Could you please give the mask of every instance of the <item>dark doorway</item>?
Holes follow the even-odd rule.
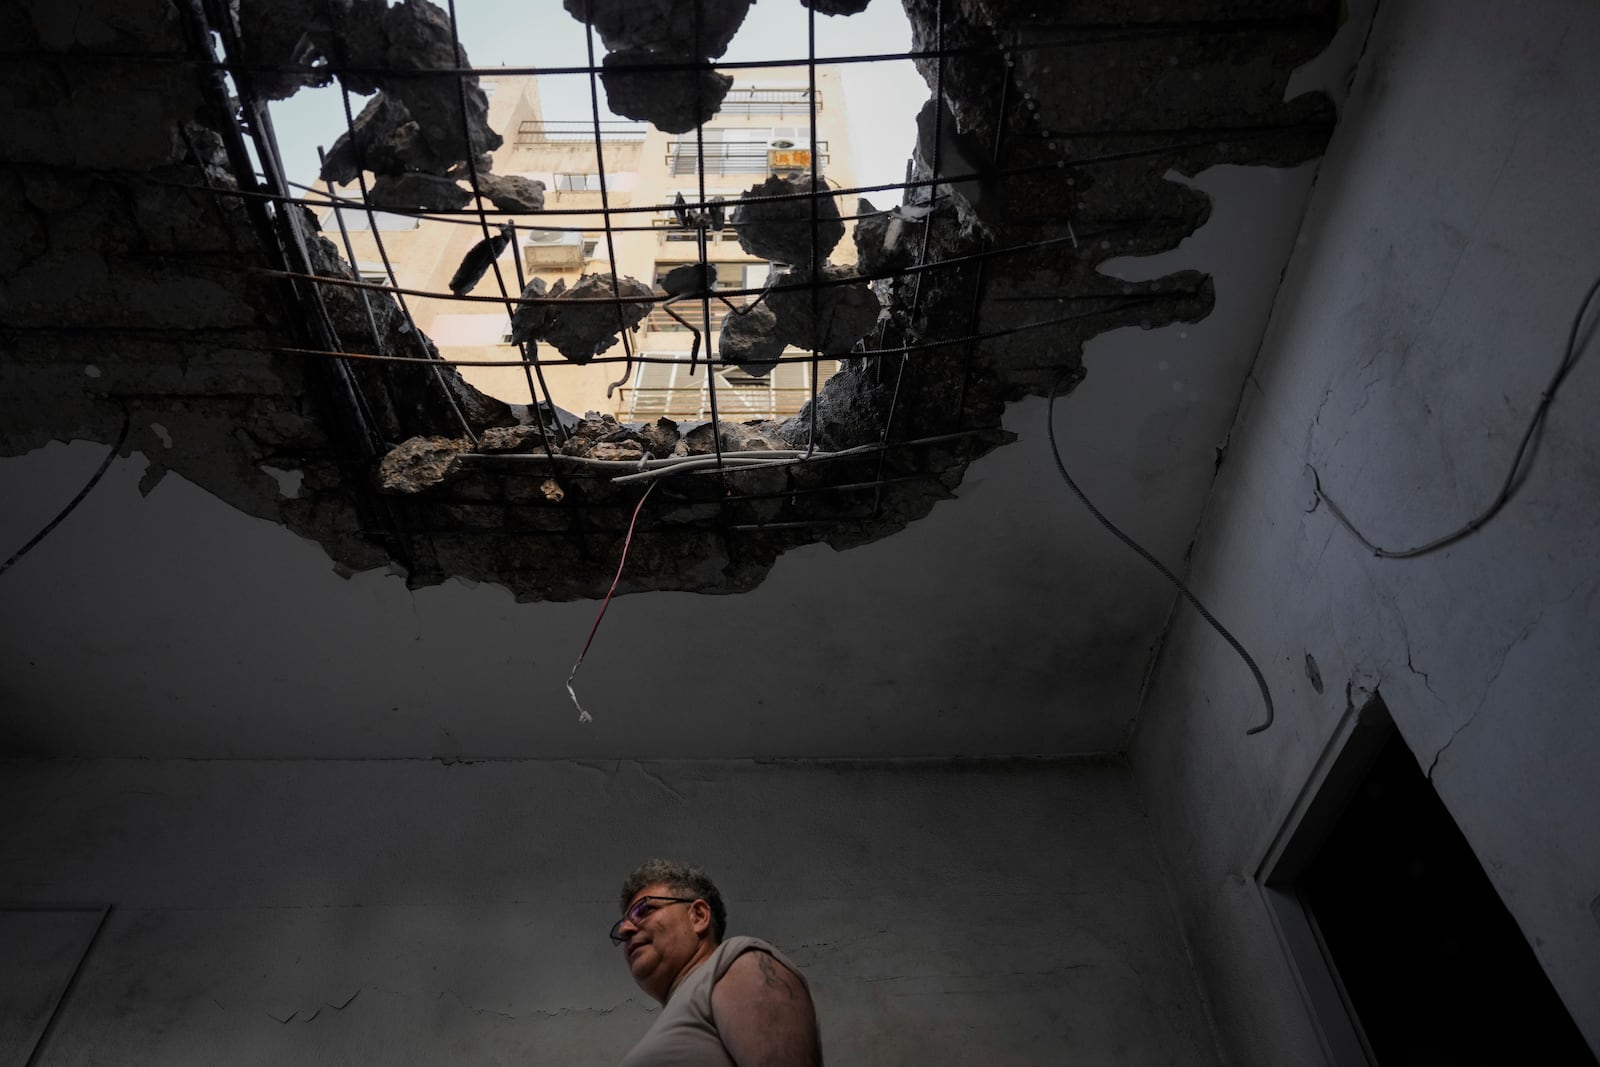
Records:
[[[1391,732],[1324,842],[1293,884],[1310,914],[1373,1056],[1381,1067],[1481,1063],[1579,1064],[1594,1067],[1595,1059],[1471,849],[1398,733]]]

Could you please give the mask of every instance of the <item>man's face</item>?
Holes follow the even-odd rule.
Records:
[[[648,912],[635,921],[629,918],[622,923],[619,932],[623,938],[621,949],[630,972],[637,984],[656,999],[664,1002],[673,982],[696,955],[709,924],[709,908],[704,902],[676,903],[654,900],[639,905],[647,897],[681,898],[688,896],[665,884],[655,884],[641,889],[630,901],[623,915],[632,916],[637,905]]]

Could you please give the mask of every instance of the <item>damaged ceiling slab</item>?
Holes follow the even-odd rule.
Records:
[[[728,207],[747,249],[781,264],[761,312],[724,333],[723,359],[759,374],[777,359],[774,339],[844,361],[800,416],[770,422],[624,425],[605,415],[575,420],[545,405],[507,405],[467,385],[390,294],[366,285],[309,213],[254,176],[245,136],[270,128],[265,103],[334,79],[371,98],[324,161],[325,179],[371,176],[373,206],[449,211],[480,193],[505,211],[540,211],[545,190],[523,178],[491,174],[487,98],[475,79],[429,75],[471,65],[444,11],[425,0],[239,0],[236,20],[224,4],[85,3],[71,24],[40,3],[1,12],[4,157],[0,170],[0,342],[0,454],[17,455],[58,439],[118,440],[150,458],[147,488],[170,469],[240,509],[316,540],[348,572],[400,564],[414,587],[460,578],[503,585],[524,601],[602,596],[615,573],[620,539],[647,484],[656,483],[619,588],[733,593],[756,586],[785,551],[820,541],[842,549],[891,535],[953,495],[972,461],[1011,440],[1001,421],[1008,402],[1074,388],[1085,377],[1084,344],[1103,332],[1201,321],[1217,300],[1207,271],[1189,269],[1129,282],[1100,271],[1106,261],[1171,251],[1208,221],[1207,194],[1172,178],[1222,164],[1286,167],[1317,157],[1334,127],[1333,105],[1318,92],[1284,99],[1291,72],[1324,49],[1338,25],[1337,1],[1186,5],[1179,20],[1154,3],[907,2],[919,62],[932,96],[912,131],[907,203],[884,212],[862,202],[851,267],[825,261],[845,232],[830,196],[814,197],[809,183],[771,179]],[[716,112],[715,70],[749,3],[710,3],[698,37],[685,40],[675,3],[594,3],[586,9],[608,51],[600,78],[623,115],[636,97],[678,113],[639,115],[668,131]],[[525,290],[513,327],[576,363],[599,358],[660,299],[638,280],[598,274],[562,291]],[[234,70],[235,100],[213,64],[213,30]],[[283,471],[301,473],[297,496],[282,492]],[[676,88],[625,89],[666,76]]]

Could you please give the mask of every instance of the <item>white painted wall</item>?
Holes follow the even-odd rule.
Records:
[[[730,929],[772,939],[803,967],[818,997],[827,1062],[837,1065],[1205,1065],[1217,1062],[1143,814],[1125,768],[1060,762],[834,764],[350,761],[66,761],[0,763],[0,902],[101,901],[115,906],[40,1063],[194,1064],[373,1063],[614,1063],[650,1023],[646,1005],[605,936],[623,874],[654,853],[694,858],[711,868],[728,898]],[[0,951],[0,992],[18,987],[15,956]]]
[[[1489,502],[1559,356],[1578,301],[1600,270],[1600,7],[1577,0],[1506,5],[1489,0],[1415,0],[1384,4],[1326,161],[1198,542],[1194,586],[1262,662],[1279,703],[1277,726],[1256,738],[1243,733],[1261,714],[1250,674],[1188,608],[1181,609],[1160,660],[1132,751],[1233,1063],[1316,1063],[1321,1054],[1249,876],[1348,703],[1377,688],[1593,1047],[1600,1049],[1600,670],[1600,574],[1595,565],[1600,517],[1600,354],[1593,343],[1552,409],[1539,458],[1520,495],[1492,525],[1451,549],[1414,562],[1374,559],[1306,492],[1301,470],[1314,464],[1327,490],[1377,543],[1408,548],[1455,528]],[[1327,691],[1317,694],[1303,669],[1307,652],[1318,661]]]

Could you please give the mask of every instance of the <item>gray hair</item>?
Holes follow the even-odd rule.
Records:
[[[619,907],[624,910],[640,889],[659,884],[667,885],[676,893],[705,900],[711,909],[711,934],[714,943],[721,943],[726,925],[726,910],[719,892],[709,876],[702,868],[691,864],[661,859],[650,859],[633,870],[624,881],[620,896]]]

